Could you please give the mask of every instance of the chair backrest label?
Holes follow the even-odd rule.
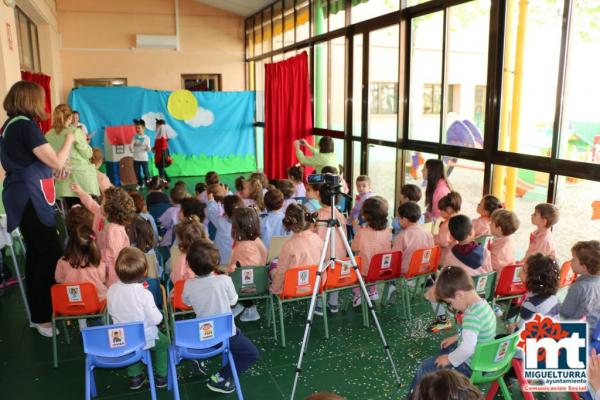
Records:
[[[204,321],[206,322],[199,323],[199,327],[200,341],[211,340],[209,339],[214,339],[215,335],[214,328],[214,321]]]
[[[476,288],[476,292],[479,293],[485,292],[485,291],[487,284],[488,276],[480,276],[477,282]]]
[[[108,330],[109,347],[112,349],[126,346],[126,342],[124,328],[113,328]]]
[[[82,301],[81,288],[79,285],[74,285],[72,286],[67,286],[67,291],[68,301],[71,302],[80,302]]]
[[[431,255],[431,251],[429,248],[427,251],[426,249],[423,253],[421,262],[424,264],[428,264],[430,261]]]
[[[498,348],[496,355],[494,359],[494,363],[500,362],[500,361],[504,359],[508,351],[508,349],[510,342],[509,340],[508,340],[501,343]]]
[[[512,281],[514,283],[521,283],[522,281],[520,277],[520,274],[522,267],[516,267],[514,271],[514,273]]]
[[[386,254],[382,256],[381,267],[382,270],[391,268],[392,262],[392,258],[393,254]]]
[[[350,275],[351,271],[351,264],[350,264],[346,262],[342,262],[341,265],[340,275],[343,276],[345,276]]]
[[[310,273],[309,275],[309,270],[302,270],[298,271],[298,286],[302,286],[310,284],[309,283],[309,279]]]
[[[251,269],[248,269],[242,270],[242,285],[250,285],[254,284],[254,271],[251,267]]]

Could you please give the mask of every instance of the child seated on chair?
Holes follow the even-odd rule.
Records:
[[[374,196],[364,200],[362,203],[361,216],[368,226],[359,228],[352,242],[351,248],[356,255],[360,255],[361,259],[361,274],[366,277],[369,271],[371,258],[377,254],[390,251],[392,234],[391,230],[388,226],[388,212],[389,206],[387,201],[382,196]],[[377,284],[367,286],[369,296],[373,301],[379,299]],[[360,288],[353,288],[353,306],[356,307],[361,304],[361,295]]]
[[[135,205],[136,213],[143,219],[148,221],[151,225],[152,231],[154,235],[154,240],[157,241],[159,240],[159,235],[157,226],[154,217],[149,213],[147,208],[146,203],[142,195],[137,191],[133,191],[129,193],[133,200]]]
[[[393,244],[392,251],[402,251],[402,273],[404,274],[408,272],[413,253],[418,250],[434,247],[434,242],[432,234],[423,230],[419,225],[419,222],[422,218],[421,210],[418,204],[412,201],[408,201],[400,205],[398,209],[398,216],[402,229],[396,238]]]
[[[537,229],[531,233],[528,248],[524,257],[523,260],[525,260],[531,255],[538,253],[548,256],[556,256],[556,251],[553,240],[551,228],[559,221],[559,211],[554,205],[547,203],[541,203],[535,206],[535,210],[531,217],[531,223],[537,227]]]
[[[458,192],[452,191],[440,199],[438,203],[438,208],[440,212],[440,215],[443,219],[439,226],[437,234],[434,234],[434,241],[435,245],[439,246],[441,250],[441,260],[443,260],[445,256],[456,242],[451,236],[449,228],[449,220],[460,212],[462,203],[462,197]]]
[[[146,341],[146,349],[150,348],[153,356],[153,365],[155,376],[155,387],[160,388],[167,387],[167,351],[170,343],[165,335],[159,331],[158,326],[164,317],[156,306],[152,293],[144,287],[142,283],[146,277],[147,269],[147,263],[143,252],[136,248],[130,247],[122,250],[117,258],[115,268],[119,281],[109,288],[107,294],[107,306],[108,312],[114,323],[143,322]],[[138,389],[142,387],[146,380],[141,362],[126,368],[130,382],[130,389]]]
[[[96,170],[97,179],[100,191],[101,194],[109,187],[113,186],[110,180],[107,175],[99,171],[99,169],[102,165],[104,161],[104,157],[101,149],[97,148],[93,148],[92,156],[89,161],[95,166]]]
[[[131,222],[127,228],[127,233],[130,240],[131,246],[140,249],[144,254],[146,258],[148,266],[147,275],[148,278],[160,278],[162,274],[154,248],[156,244],[156,242],[151,224],[140,215]]]
[[[452,369],[442,369],[430,373],[422,377],[409,400],[483,400],[484,397],[481,391],[474,385],[470,381],[466,376]]]
[[[293,197],[306,197],[306,189],[304,185],[303,178],[303,170],[301,166],[293,166],[288,169],[288,178],[294,185],[295,191]]]
[[[517,215],[513,212],[502,208],[495,211],[491,214],[490,223],[490,232],[493,237],[489,244],[489,249],[491,257],[491,262],[493,270],[499,274],[503,268],[516,262],[515,257],[513,234],[518,230],[520,223]]]
[[[205,176],[205,181],[204,183],[206,188],[208,188],[212,185],[215,185],[220,183],[220,178],[217,172],[213,171],[209,171]],[[208,201],[208,194],[207,190],[202,192],[198,194],[198,199],[202,202],[207,203]]]
[[[292,236],[285,242],[281,250],[276,268],[270,271],[272,279],[270,289],[272,294],[279,294],[282,292],[285,273],[290,268],[299,266],[318,265],[323,245],[323,240],[311,229],[317,218],[315,213],[309,213],[303,205],[293,204],[287,208],[283,222],[283,226],[289,231],[293,232]]]
[[[260,182],[263,189],[263,197],[269,189],[273,188],[273,187],[270,183],[268,178],[264,173],[260,172],[254,172],[250,175],[249,179],[255,179],[259,181]]]
[[[199,182],[195,184],[194,194],[195,192],[194,198],[200,201],[200,199],[202,195],[207,189],[208,186],[203,182]],[[205,198],[206,198],[206,193],[202,196]],[[205,200],[204,203],[206,202]]]
[[[174,228],[179,222],[179,214],[181,206],[181,202],[185,199],[187,194],[185,190],[174,186],[170,193],[170,197],[172,206],[165,211],[159,218],[159,221],[162,228],[166,230],[160,244],[162,246],[170,247],[172,245],[174,238],[173,232]]]
[[[355,235],[357,233],[360,226],[364,221],[361,218],[361,212],[363,203],[369,198],[375,195],[372,191],[370,178],[366,175],[361,175],[356,178],[356,185],[357,193],[355,197],[355,201],[354,205],[349,214],[347,224],[351,226]]]
[[[146,198],[146,203],[149,210],[153,205],[162,204],[170,204],[170,200],[168,195],[162,192],[162,188],[168,188],[168,183],[157,176],[153,176],[150,180],[148,184],[148,188],[149,192]]]
[[[216,228],[216,233],[214,242],[219,251],[221,264],[228,265],[230,260],[233,244],[233,240],[231,234],[231,219],[234,209],[244,206],[242,199],[235,195],[231,195],[224,197],[220,203],[217,203],[217,199],[209,192],[209,199],[206,210],[207,218]],[[221,213],[221,204],[223,211]]]
[[[308,211],[312,213],[318,211],[321,207],[319,191],[320,192],[321,183],[309,183],[306,188],[306,196],[308,200],[305,205]]]
[[[259,179],[253,178],[245,181],[242,192],[242,199],[245,206],[250,207],[256,207],[260,212],[265,211],[264,198],[264,194],[263,187]]]
[[[536,313],[541,315],[554,317],[558,315],[560,306],[558,298],[556,294],[559,288],[560,278],[560,272],[558,264],[554,258],[538,253],[529,257],[520,272],[520,279],[524,282],[527,289],[527,293],[524,301],[521,306],[518,321],[507,326],[510,333],[524,328],[526,322],[533,318]]]
[[[478,218],[472,220],[473,227],[474,231],[474,237],[477,238],[481,236],[491,235],[490,227],[491,215],[495,210],[504,208],[501,202],[496,196],[490,195],[485,195],[478,204],[477,208]]]
[[[182,280],[193,278],[195,275],[186,262],[186,254],[191,243],[200,239],[207,239],[204,227],[200,222],[197,216],[191,215],[178,224],[175,229],[178,242],[177,247],[173,246],[171,249],[171,267],[170,278],[172,283]]]
[[[234,210],[231,219],[232,223],[231,234],[233,241],[233,246],[230,260],[227,269],[228,272],[233,272],[237,266],[250,266],[254,267],[266,265],[267,255],[267,250],[260,237],[260,223],[258,215],[255,209],[250,207],[241,207]],[[256,308],[255,302],[251,300],[247,300],[243,302],[244,311],[239,319],[243,322],[255,321],[261,318]],[[238,304],[234,309],[234,315],[238,315],[240,308]]]
[[[269,247],[272,236],[286,236],[290,233],[283,227],[283,220],[286,212],[283,210],[284,196],[280,190],[276,189],[271,189],[266,193],[264,197],[267,214],[261,216],[260,222],[261,230],[260,236],[267,250]]]
[[[400,206],[410,201],[418,204],[421,199],[422,193],[421,189],[417,186],[412,184],[406,184],[402,186],[399,198]],[[395,240],[398,234],[402,231],[403,227],[400,221],[400,217],[398,216],[394,218],[392,224],[393,240]],[[421,215],[418,221],[417,220],[418,224],[424,224],[424,215],[419,211]],[[399,207],[398,210],[399,213]]]
[[[411,385],[411,392],[413,392],[422,377],[431,372],[446,368],[454,369],[468,377],[471,375],[470,360],[474,353],[477,345],[493,341],[496,333],[496,317],[492,309],[485,299],[481,298],[474,288],[473,281],[463,268],[452,266],[443,269],[436,282],[435,289],[435,298],[456,310],[464,313],[462,323],[459,328],[459,333],[442,341],[440,354],[425,360],[417,370]]]
[[[600,318],[600,242],[596,240],[578,242],[571,248],[572,256],[572,268],[573,272],[580,275],[571,285],[560,309],[560,313],[561,319],[570,320],[578,320],[585,317],[588,325],[589,337],[592,337],[593,331]]]
[[[283,202],[282,211],[284,214],[290,204],[295,203],[294,197],[295,191],[295,187],[292,181],[286,179],[276,181],[276,188],[280,190],[283,195]],[[265,195],[266,197],[266,192]]]
[[[238,297],[231,278],[226,275],[213,273],[219,264],[219,252],[211,242],[205,239],[201,239],[190,244],[186,257],[190,267],[197,276],[185,282],[182,298],[184,302],[193,308],[197,318],[212,316],[231,312],[230,307],[237,303]],[[237,373],[241,374],[253,365],[259,358],[259,352],[253,343],[243,335],[234,322],[232,336],[229,340],[230,350],[234,359]],[[210,390],[221,393],[231,393],[235,391],[231,370],[227,364],[216,373],[210,377],[207,386]]]
[[[448,222],[449,229],[452,240],[456,243],[452,248],[442,259],[442,267],[455,266],[464,269],[467,274],[471,276],[487,273],[492,271],[491,264],[491,258],[488,250],[483,245],[473,241],[473,228],[470,219],[464,215],[454,215]],[[437,310],[437,318],[429,326],[427,330],[433,333],[452,328],[451,322],[446,316],[446,310],[435,301],[435,283],[434,286],[427,291],[425,296],[431,303],[434,310]]]

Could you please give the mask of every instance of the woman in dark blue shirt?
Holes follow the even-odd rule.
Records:
[[[26,290],[31,316],[31,326],[36,328],[42,336],[52,337],[51,318],[52,311],[50,288],[54,282],[54,273],[57,261],[63,255],[54,221],[54,212],[55,194],[52,170],[62,168],[67,160],[74,139],[72,133],[68,135],[62,148],[57,152],[48,144],[36,121],[47,118],[44,110],[45,96],[43,88],[35,82],[21,81],[13,85],[4,99],[3,106],[9,118],[2,126],[0,138],[0,160],[6,173],[2,197],[7,217],[7,229],[9,233],[19,226],[26,248]]]

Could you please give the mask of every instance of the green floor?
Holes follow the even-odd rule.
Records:
[[[392,306],[382,308],[377,304],[378,314],[384,332],[389,343],[402,380],[400,388],[395,384],[375,327],[363,328],[360,311],[350,309],[330,317],[330,340],[324,339],[322,319],[316,316],[313,333],[305,359],[297,399],[301,399],[316,391],[332,391],[351,399],[404,399],[414,371],[421,360],[436,353],[440,341],[445,335],[430,335],[423,330],[433,314],[427,302],[415,307],[416,320],[409,322],[400,319],[397,308]],[[0,298],[0,399],[82,399],[84,394],[84,360],[81,341],[76,325],[70,327],[71,345],[66,345],[63,331],[59,337],[59,369],[52,368],[52,339],[42,337],[27,325],[24,310],[17,286],[11,286]],[[237,323],[238,327],[254,342],[261,352],[260,361],[240,378],[245,399],[289,399],[304,325],[307,302],[286,309],[285,316],[288,345],[285,349],[281,348],[266,325],[264,308],[258,307],[264,319],[253,323]],[[132,391],[128,390],[125,370],[110,371],[96,370],[99,399],[148,399],[150,394],[146,390]],[[205,378],[193,376],[188,366],[179,369],[181,399],[234,399],[235,395],[226,396],[212,393],[205,387]],[[158,391],[158,399],[172,399],[171,393],[164,389]],[[185,179],[191,189],[197,180]],[[217,368],[216,360],[211,362],[211,372]],[[515,394],[514,399],[521,399],[520,394]],[[562,394],[551,398],[566,398]],[[516,392],[518,388],[514,384],[511,389]]]

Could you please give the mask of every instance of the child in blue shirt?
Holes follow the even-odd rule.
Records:
[[[222,215],[219,205],[214,199],[213,194],[209,192],[208,197],[208,201],[206,209],[206,214],[208,219],[216,228],[216,233],[214,243],[218,250],[220,255],[220,261],[221,265],[227,265],[230,260],[233,244],[233,240],[231,234],[231,216],[235,208],[244,207],[242,199],[235,195],[229,195],[224,198],[222,202],[224,211]]]
[[[270,241],[272,236],[286,236],[290,233],[285,230],[283,223],[283,219],[285,215],[283,211],[284,197],[283,193],[277,189],[271,189],[265,194],[264,198],[267,214],[263,214],[260,221],[261,229],[261,238],[266,248],[269,248]]]
[[[401,205],[409,201],[413,201],[413,202],[417,203],[421,200],[422,194],[421,190],[418,186],[411,184],[407,184],[402,186],[400,195],[399,199]],[[401,225],[398,217],[395,217],[392,224],[393,241],[400,232],[403,229]],[[423,213],[418,221],[418,224],[424,224],[424,216]]]

